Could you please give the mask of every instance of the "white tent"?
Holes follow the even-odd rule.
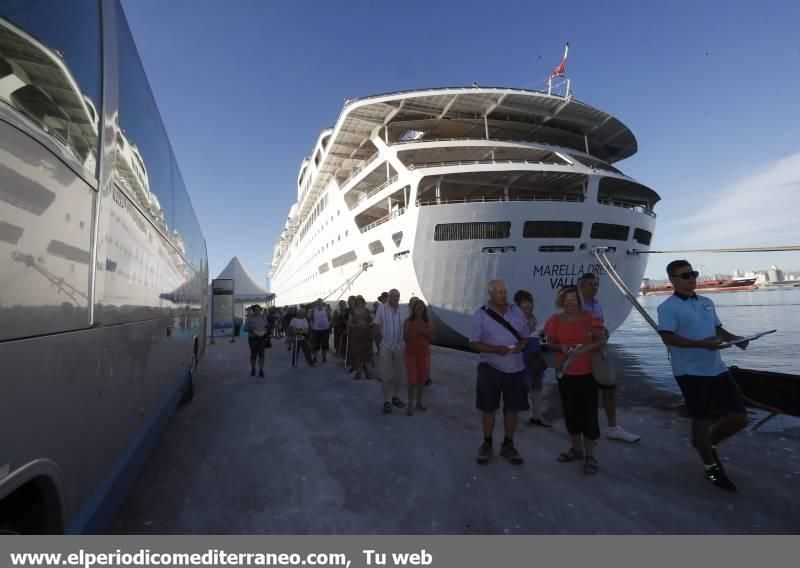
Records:
[[[216,278],[221,279],[234,279],[234,303],[259,303],[264,304],[270,295],[262,285],[258,283],[243,265],[237,256],[234,256],[224,269],[222,270]]]
[[[255,303],[265,306],[274,296],[255,280],[239,260],[238,256],[234,256],[224,269],[220,272],[216,278],[234,280],[234,318],[244,318],[246,308]],[[210,335],[212,317],[212,302],[209,301],[208,326],[207,331]],[[211,299],[211,286],[209,282],[209,300]]]

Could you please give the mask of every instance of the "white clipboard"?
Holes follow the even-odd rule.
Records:
[[[720,344],[721,347],[731,346],[751,341],[753,341],[771,333],[774,333],[778,330],[775,329],[771,330],[758,333],[745,337],[737,339],[726,341]]]

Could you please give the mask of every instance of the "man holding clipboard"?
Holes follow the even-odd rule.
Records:
[[[705,467],[705,479],[721,489],[735,491],[736,487],[726,474],[716,450],[718,444],[744,428],[748,422],[744,401],[737,384],[720,357],[719,350],[730,347],[733,340],[740,349],[747,349],[748,342],[724,329],[716,313],[714,304],[709,298],[697,295],[695,291],[699,274],[687,260],[675,260],[667,265],[667,273],[675,293],[658,307],[658,329],[663,341],[669,348],[673,373],[683,394],[692,422],[693,445],[698,450]],[[722,413],[722,418],[714,423],[711,419]]]

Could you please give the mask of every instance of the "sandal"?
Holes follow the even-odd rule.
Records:
[[[580,459],[583,459],[583,452],[575,449],[571,447],[568,451],[560,453],[558,457],[558,461],[563,463],[572,461]]]
[[[597,459],[592,456],[587,456],[585,460],[584,467],[584,475],[595,475],[599,472],[599,468]]]
[[[552,427],[552,424],[548,422],[545,422],[544,419],[536,419],[532,417],[530,417],[528,422],[532,425],[550,428]]]

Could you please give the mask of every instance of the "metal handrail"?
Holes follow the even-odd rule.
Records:
[[[446,87],[406,90],[383,93],[355,99],[346,99],[344,106],[346,108],[351,105],[357,103],[389,96],[393,96],[417,92],[440,91],[446,91],[459,90],[467,92],[474,91],[487,91],[491,90],[499,92],[513,92],[535,94],[548,96],[547,92],[531,89],[527,89],[500,87],[490,87],[492,86],[483,87],[453,86],[455,87]],[[565,98],[557,95],[548,95],[551,96],[558,96],[558,98]]]
[[[575,148],[570,148],[566,146],[559,146],[546,142],[540,142],[536,140],[521,140],[518,138],[462,138],[455,137],[451,138],[421,138],[417,140],[399,140],[388,145],[391,146],[400,146],[408,144],[423,144],[426,142],[510,142],[520,144],[537,144],[541,146],[548,146],[548,150],[553,151],[551,148],[558,148],[578,153],[583,155],[583,152]],[[586,154],[587,157],[591,155]]]
[[[376,152],[362,164],[352,172],[350,176],[340,185],[340,189],[343,191],[351,181],[369,165],[374,161],[375,161],[380,154],[380,152]]]
[[[572,164],[563,164],[547,162],[524,160],[481,160],[465,161],[462,160],[458,161],[453,161],[433,162],[418,164],[411,164],[407,167],[409,171],[426,168],[456,166],[464,165],[507,164],[547,165],[554,166],[570,167]]]
[[[598,198],[598,203],[605,205],[609,205],[629,209],[647,214],[653,218],[657,218],[654,211],[645,205],[637,203],[619,200],[605,199]]]
[[[363,201],[372,197],[387,187],[396,182],[399,176],[395,175],[390,178],[380,185],[378,186],[368,193],[361,196],[353,204],[348,206],[350,210],[354,209]]]
[[[496,198],[483,196],[477,197],[464,197],[463,199],[417,200],[416,206],[427,206],[447,204],[472,203],[513,202],[542,201],[561,202],[569,202],[580,203],[585,201],[584,197],[580,196],[571,196],[566,195],[562,196],[509,196],[509,198],[501,197]]]
[[[385,216],[369,224],[364,227],[360,228],[360,232],[364,233],[376,227],[401,215],[406,212],[407,208],[404,207],[392,212]]]

